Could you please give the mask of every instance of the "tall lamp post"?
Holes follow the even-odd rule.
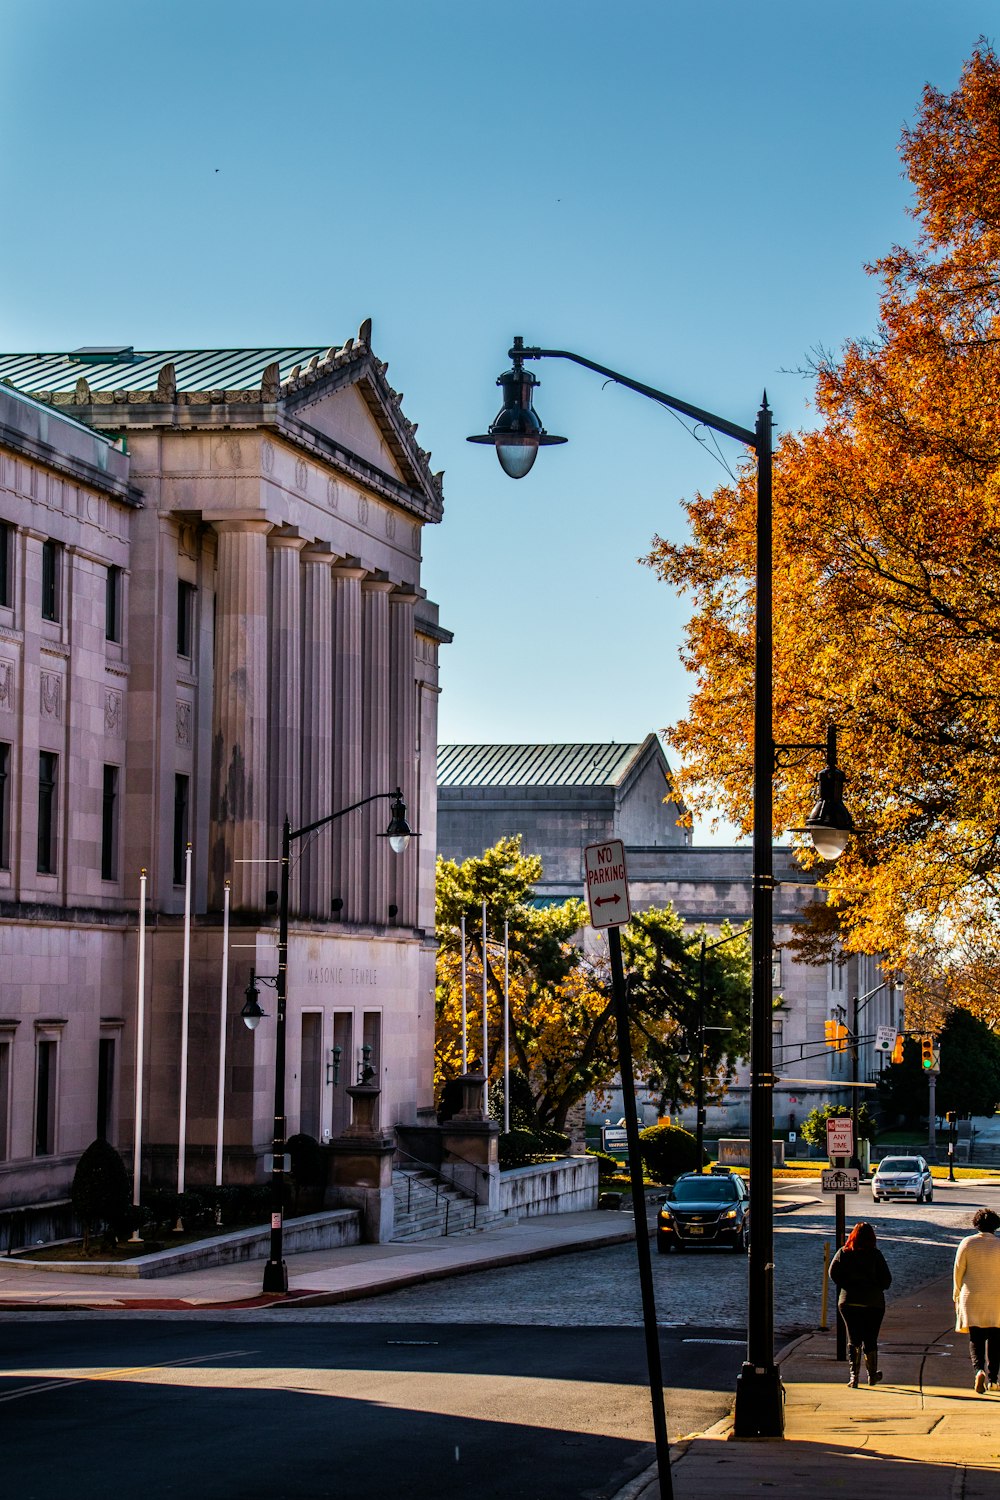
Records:
[[[283,822],[279,900],[278,971],[273,981],[276,992],[276,1021],[270,1251],[264,1272],[262,1289],[264,1293],[285,1293],[288,1289],[287,1267],[283,1259],[283,1221],[286,1129],[285,1108],[285,1064],[290,855],[293,842],[366,805],[384,798],[391,799],[391,818],[385,834],[393,853],[403,854],[412,835],[406,819],[406,805],[398,787],[394,792],[375,793],[298,829],[292,829],[287,816]],[[262,1015],[254,982],[270,982],[266,977],[252,974],[241,1015],[248,1027],[254,1030]]]
[[[513,367],[498,377],[504,404],[487,433],[469,437],[470,441],[494,446],[502,468],[513,479],[527,475],[541,447],[567,441],[546,432],[532,405],[537,378],[524,368],[524,361],[551,358],[568,360],[748,446],[757,456],[755,661],[754,718],[751,1077],[750,1090],[750,1201],[752,1229],[748,1273],[747,1355],[737,1384],[734,1432],[740,1438],[783,1436],[783,1392],[774,1358],[772,1125],[774,1084],[771,1005],[772,899],[774,886],[772,848],[774,745],[772,722],[772,414],[764,394],[753,431],[567,350],[526,347],[518,336],[508,352]],[[805,824],[817,844],[844,846],[854,826],[840,796],[844,776],[833,764],[821,778],[820,797]]]

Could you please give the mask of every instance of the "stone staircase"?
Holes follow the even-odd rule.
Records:
[[[394,1213],[393,1241],[433,1238],[475,1232],[504,1221],[504,1215],[477,1204],[471,1196],[437,1178],[432,1170],[409,1166],[393,1169]]]

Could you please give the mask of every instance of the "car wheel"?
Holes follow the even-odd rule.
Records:
[[[749,1244],[749,1227],[745,1222],[738,1235],[734,1240],[733,1247],[734,1251],[745,1254],[748,1252]]]
[[[933,1188],[929,1186],[926,1193],[925,1202],[929,1204],[933,1202]]]

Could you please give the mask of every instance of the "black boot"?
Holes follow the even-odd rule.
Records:
[[[849,1374],[848,1387],[854,1389],[858,1388],[862,1351],[861,1346],[849,1345],[848,1350]]]
[[[882,1373],[878,1368],[878,1351],[877,1346],[872,1349],[865,1352],[865,1361],[868,1373],[868,1381],[869,1385],[874,1385],[882,1380]]]

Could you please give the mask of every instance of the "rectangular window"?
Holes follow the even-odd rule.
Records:
[[[120,643],[122,638],[121,630],[122,570],[114,565],[107,567],[105,608],[105,636],[108,641]]]
[[[301,1050],[299,1131],[318,1139],[320,1134],[322,1075],[322,1034],[323,1014],[316,1012],[303,1012],[301,1019]]]
[[[13,558],[13,528],[7,523],[0,523],[0,606],[12,607],[13,601],[13,570],[12,566]]]
[[[173,884],[182,886],[185,882],[185,854],[188,841],[189,810],[188,805],[189,779],[186,775],[175,775],[175,789],[173,831]]]
[[[7,1160],[10,1154],[9,1145],[10,1064],[11,1052],[11,1044],[9,1040],[0,1040],[0,1160]]]
[[[0,742],[0,869],[10,869],[10,796],[11,744]]]
[[[103,769],[102,845],[101,864],[101,876],[103,880],[113,881],[117,879],[118,813],[118,788],[119,768],[112,765],[105,765]]]
[[[110,1140],[113,1122],[113,1104],[115,1061],[115,1039],[103,1037],[99,1040],[96,1137],[103,1140]]]
[[[195,586],[184,580],[179,580],[177,587],[177,655],[189,659],[193,657],[194,630],[194,608]]]
[[[374,1076],[371,1081],[377,1083],[381,1070],[380,1058],[381,1054],[381,1033],[382,1017],[381,1012],[365,1011],[363,1015],[363,1023],[362,1030],[363,1046],[370,1049],[367,1058],[368,1065],[374,1070]],[[360,1064],[363,1069],[367,1060],[363,1049]]]
[[[56,542],[48,538],[43,542],[42,551],[41,612],[43,619],[56,622],[59,618],[59,605],[61,562],[61,546]]]
[[[57,1041],[42,1039],[37,1042],[36,1071],[35,1156],[53,1155],[55,1151],[55,1129]]]
[[[778,946],[773,946],[771,960],[771,980],[772,988],[781,988],[782,984],[782,949]]]
[[[53,752],[42,751],[39,755],[38,817],[37,838],[37,871],[42,874],[55,874],[55,843],[58,758]]]
[[[351,1101],[346,1089],[356,1081],[352,1073],[353,1039],[353,1012],[336,1012],[334,1016],[334,1050],[330,1059],[331,1066],[336,1066],[339,1072],[339,1078],[332,1088],[331,1122],[331,1133],[334,1138],[341,1136],[351,1121]]]

